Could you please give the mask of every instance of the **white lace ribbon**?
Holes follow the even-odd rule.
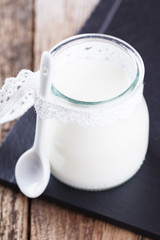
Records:
[[[39,72],[37,72],[33,73],[32,71],[28,70],[21,70],[17,76],[18,77],[15,77],[7,78],[1,90],[0,91],[0,123],[4,123],[15,119],[23,115],[34,103],[34,97],[39,87]]]
[[[23,70],[14,78],[7,78],[4,85],[0,91],[0,123],[8,122],[21,116],[33,105],[34,105],[37,113],[42,119],[53,118],[53,117],[65,123],[76,123],[84,127],[92,127],[96,125],[103,126],[108,126],[114,124],[117,120],[122,119],[128,118],[133,111],[137,104],[141,101],[143,94],[143,85],[140,86],[138,90],[129,95],[128,97],[118,104],[116,104],[111,107],[108,103],[104,103],[96,106],[83,107],[78,105],[69,103],[57,96],[50,96],[47,101],[41,98],[38,93],[39,85],[39,72],[33,72],[29,70]]]
[[[77,107],[73,105],[69,105],[62,101],[58,101],[60,100],[56,98],[53,100],[47,101],[42,98],[38,95],[35,96],[35,108],[37,113],[40,117],[41,119],[45,119],[54,117],[60,121],[64,122],[65,123],[73,123],[71,122],[77,123],[82,126],[85,127],[93,127],[97,125],[102,126],[109,126],[113,124],[118,120],[123,120],[128,118],[135,108],[137,104],[141,101],[143,94],[143,86],[141,86],[136,94],[130,98],[126,101],[108,109],[107,107],[105,108],[106,107],[100,109],[96,107],[90,108],[90,109],[86,107],[86,108]]]

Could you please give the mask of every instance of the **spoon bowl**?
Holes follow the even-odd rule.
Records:
[[[19,159],[16,166],[15,172],[17,181],[20,189],[23,193],[29,197],[33,198],[38,196],[45,190],[46,186],[48,183],[50,174],[47,174],[50,172],[50,168],[47,158],[42,161],[42,157],[45,158],[45,156],[42,156],[43,152],[40,157],[33,148],[31,148],[22,155]],[[45,166],[41,163],[46,162]]]

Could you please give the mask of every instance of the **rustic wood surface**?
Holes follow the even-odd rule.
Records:
[[[2,85],[5,78],[9,76],[15,76],[21,68],[28,68],[34,70],[38,70],[41,53],[45,50],[49,50],[54,44],[63,39],[76,33],[86,20],[98,2],[99,0],[69,0],[45,0],[47,1],[39,0],[0,0],[0,86]],[[84,215],[70,210],[61,206],[39,199],[30,200],[22,195],[6,187],[0,186],[0,239],[7,240],[14,239],[49,240],[47,239],[58,240],[62,239],[69,240],[87,240],[91,239],[98,240],[107,240],[111,239],[122,240],[149,239],[126,230],[110,224]],[[2,142],[8,131],[15,122],[12,122],[0,125],[0,141]]]
[[[0,85],[3,85],[3,80],[7,77],[16,76],[19,70],[23,68],[32,68],[32,27],[33,23],[32,16],[33,7],[32,0],[25,1],[15,0],[16,1],[8,0],[1,0],[0,3]],[[20,193],[17,193],[12,190],[2,186],[0,186],[0,239],[6,240],[17,239],[28,239],[28,219],[29,215],[28,208],[28,199]],[[0,126],[0,141],[2,141],[6,135],[8,131],[12,126],[14,122],[7,123]]]

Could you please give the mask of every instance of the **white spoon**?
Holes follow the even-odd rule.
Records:
[[[45,189],[49,181],[50,175],[50,167],[49,162],[45,155],[44,148],[44,134],[45,120],[40,119],[38,115],[37,114],[35,137],[33,147],[24,153],[22,155],[18,160],[16,165],[15,172],[16,180],[19,187],[22,192],[27,196],[31,198],[33,198],[37,197],[42,194],[42,193]],[[40,69],[40,88],[39,93],[41,97],[46,98],[48,92],[49,92],[50,88],[50,84],[51,60],[51,56],[49,52],[44,52],[42,55]]]

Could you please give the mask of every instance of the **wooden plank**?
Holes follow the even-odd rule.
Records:
[[[19,71],[23,68],[32,68],[32,34],[33,22],[32,18],[33,12],[33,7],[32,0],[25,1],[23,0],[1,0],[0,3],[0,86],[2,86],[4,79],[11,76],[16,76]],[[0,238],[4,240],[15,239],[28,239],[28,199],[21,194],[14,191],[6,187],[0,186]],[[0,144],[8,132],[8,131],[12,126],[15,122],[5,123],[7,124],[0,125]]]
[[[40,199],[36,199],[31,201],[31,227],[30,234],[31,240],[35,240],[39,239],[44,240],[50,239],[55,240],[61,239],[70,240],[83,240],[88,239],[101,240],[114,239],[118,240],[123,239],[127,240],[142,239],[142,237],[136,234],[118,227],[109,224],[99,220],[94,219],[59,206]],[[35,5],[35,27],[34,50],[34,68],[36,71],[39,67],[40,58],[41,54],[44,50],[48,50],[53,47],[53,45],[65,38],[70,36],[76,33],[86,20],[93,9],[100,0],[92,0],[88,1],[84,0],[72,0],[68,1],[62,0],[57,1],[47,0],[46,1],[40,0],[36,0]],[[148,240],[148,238],[143,238],[143,240]]]
[[[72,0],[68,1],[64,0],[60,0],[56,1],[50,0],[42,1],[44,0],[35,0],[35,16],[36,14],[35,23],[35,30],[34,53],[34,68],[37,69],[39,68],[40,57],[42,53],[42,51],[49,50],[57,43],[65,38],[70,36],[76,33],[84,23],[96,5],[100,0],[90,0],[88,1],[84,0],[78,1],[80,0]]]
[[[126,240],[140,240],[142,237],[136,234],[113,225],[104,222],[67,209],[57,205],[40,199],[32,200],[31,223],[31,240],[35,240],[39,239],[44,240],[50,239],[55,240],[59,240],[63,239],[68,240],[88,240],[92,239],[97,240],[108,240],[112,239],[121,240],[125,239]],[[150,240],[147,238],[143,238],[145,240]]]
[[[23,68],[32,68],[32,28],[33,24],[32,15],[33,15],[32,0],[26,1],[22,1],[18,0],[14,1],[10,0],[1,0],[0,3],[0,87],[1,87],[5,78],[12,76],[16,76],[19,71]],[[7,123],[3,125],[0,125],[0,140],[4,139],[5,135],[14,123]]]
[[[15,193],[14,191],[7,188],[3,187],[0,186],[0,235],[1,239],[6,240],[11,240],[15,239],[16,240],[18,239],[27,240],[28,230],[28,199],[25,197],[20,193]]]

